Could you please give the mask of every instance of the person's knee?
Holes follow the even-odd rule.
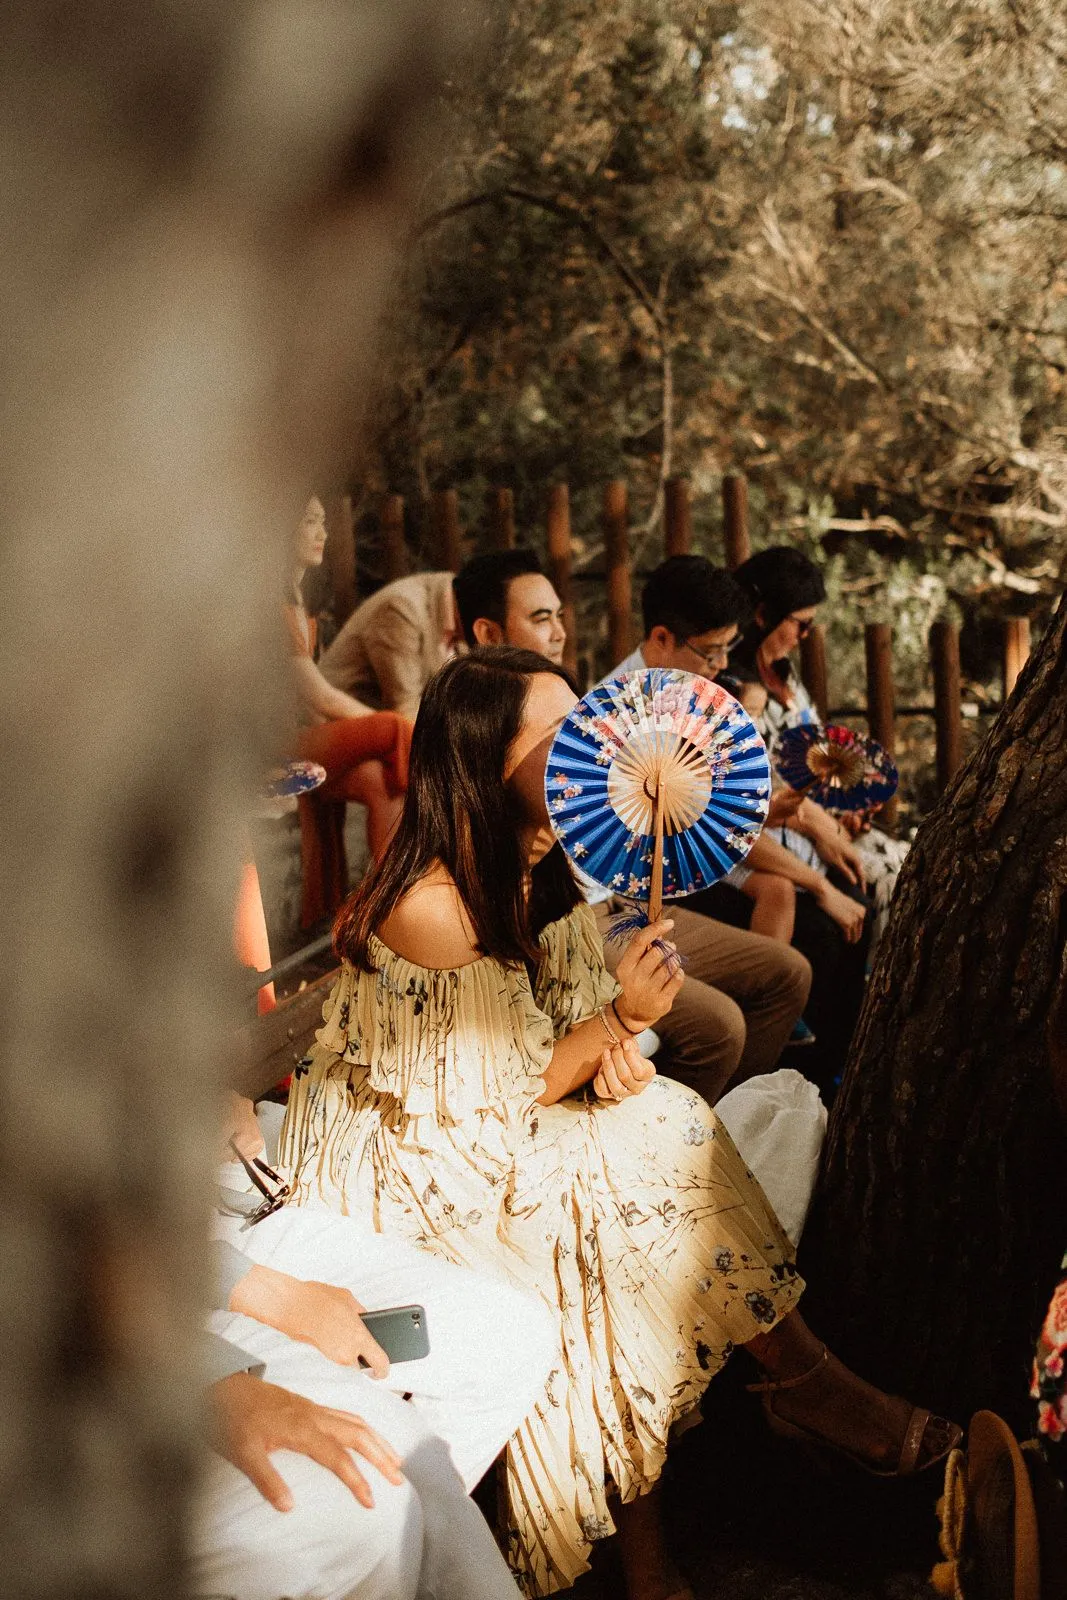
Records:
[[[789,996],[791,1004],[795,1004],[799,1013],[807,1001],[812,981],[812,968],[810,962],[801,952],[790,946],[782,945],[781,950],[782,962],[781,985],[783,992]]]
[[[409,1480],[394,1486],[375,1474],[373,1480],[374,1508],[367,1510],[346,1490],[347,1499],[335,1500],[333,1515],[318,1522],[314,1548],[321,1552],[320,1565],[328,1573],[338,1593],[353,1596],[414,1596],[422,1561],[425,1515],[419,1491]]]
[[[776,910],[791,910],[795,908],[796,891],[792,882],[785,878],[770,874],[764,887],[763,893],[769,906]]]
[[[240,1600],[271,1600],[280,1593],[373,1597],[414,1596],[422,1560],[424,1518],[418,1491],[411,1483],[390,1484],[363,1461],[357,1462],[372,1487],[374,1508],[364,1507],[334,1473],[306,1457],[282,1450],[272,1460],[292,1493],[293,1508],[284,1514],[273,1509],[237,1469],[219,1463],[209,1479],[193,1539],[192,1585],[194,1593],[232,1593]]]
[[[481,1280],[479,1296],[479,1325],[472,1335],[467,1355],[480,1386],[487,1385],[499,1395],[510,1390],[518,1423],[526,1415],[542,1392],[550,1369],[558,1357],[559,1338],[557,1321],[540,1298],[497,1280]]]

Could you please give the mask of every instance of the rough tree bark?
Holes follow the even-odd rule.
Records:
[[[841,1092],[833,1111],[820,1183],[804,1249],[811,1319],[843,1355],[871,1379],[965,1420],[979,1406],[991,1406],[1023,1430],[1032,1426],[1026,1394],[1034,1337],[1067,1241],[1067,1138],[1051,1080],[1045,1025],[1063,977],[1067,910],[1067,607],[1063,604],[1001,715],[921,829],[901,875],[892,917],[878,955]]]

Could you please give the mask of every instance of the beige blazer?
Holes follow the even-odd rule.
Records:
[[[415,574],[390,583],[365,600],[351,615],[320,660],[319,667],[330,683],[380,710],[393,710],[414,719],[424,687],[434,673],[451,657],[456,626],[451,571]]]

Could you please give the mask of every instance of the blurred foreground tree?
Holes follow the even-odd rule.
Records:
[[[281,742],[287,710],[279,617],[289,535],[312,484],[333,471],[365,384],[384,284],[420,173],[427,106],[452,46],[457,7],[431,0],[363,0],[357,5],[211,5],[199,0],[9,0],[0,13],[0,289],[2,293],[0,469],[0,710],[6,778],[0,789],[0,885],[9,950],[0,1009],[0,1591],[11,1600],[182,1600],[188,1525],[206,1415],[196,1336],[204,1314],[222,1093],[234,1034],[232,923],[249,807],[260,772]]]

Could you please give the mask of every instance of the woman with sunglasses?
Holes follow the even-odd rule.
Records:
[[[753,668],[768,693],[767,707],[759,722],[771,745],[783,729],[798,722],[817,720],[816,709],[790,658],[815,621],[817,609],[827,596],[821,572],[803,553],[791,547],[779,546],[760,551],[734,573],[754,607],[754,619],[730,657],[738,669]],[[874,939],[882,932],[894,883],[907,852],[907,845],[871,828],[867,814],[851,814],[839,822],[811,801],[803,804],[799,828],[814,844],[822,860],[867,893],[876,906]]]
[[[790,546],[772,546],[750,557],[732,575],[748,597],[753,617],[731,653],[729,671],[758,681],[767,691],[766,705],[757,722],[771,749],[783,730],[798,723],[817,720],[817,712],[791,658],[812,626],[827,591],[819,568],[802,552]],[[815,1044],[804,1053],[804,1070],[830,1099],[836,1090],[862,1002],[871,938],[871,918],[868,914],[858,939],[845,932],[810,893],[796,896],[793,945],[809,959],[814,976],[804,1018],[815,1036]],[[827,875],[832,886],[867,908],[867,877],[863,856],[844,825],[809,798],[803,800],[788,825],[814,848],[813,864]],[[728,883],[715,886],[700,898],[701,908],[721,919],[748,927],[752,906]]]

